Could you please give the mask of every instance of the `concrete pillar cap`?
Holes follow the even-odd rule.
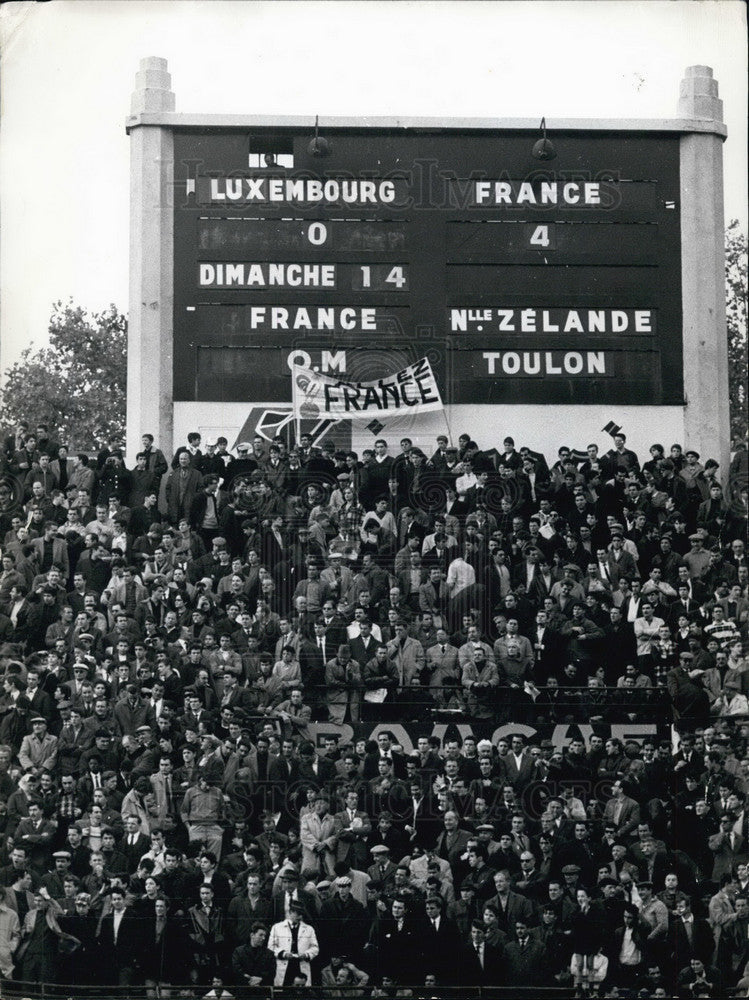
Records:
[[[176,106],[176,98],[171,88],[171,77],[168,71],[168,64],[165,58],[154,56],[149,56],[141,59],[135,77],[135,86],[131,99],[131,114],[136,115],[149,112],[154,113],[175,111]]]
[[[155,69],[167,72],[168,67],[168,63],[166,58],[155,56],[142,57],[139,64],[141,70]]]
[[[680,117],[723,122],[723,104],[718,95],[718,81],[714,79],[712,67],[696,65],[686,68],[684,77],[680,83],[680,95],[678,107]]]

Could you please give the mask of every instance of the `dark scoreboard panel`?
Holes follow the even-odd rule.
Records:
[[[330,155],[316,158],[309,153],[311,131],[294,128],[175,130],[174,289],[174,400],[291,402],[290,355],[347,377],[388,375],[405,355],[429,354],[446,404],[573,403],[683,404],[678,134],[665,133],[552,132],[556,159],[540,163],[531,154],[538,133],[410,129],[324,129]]]

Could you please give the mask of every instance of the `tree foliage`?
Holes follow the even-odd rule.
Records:
[[[747,410],[748,403],[747,394],[748,355],[747,348],[747,236],[740,231],[738,221],[734,219],[729,224],[726,231],[726,297],[731,434],[733,439],[746,439],[748,427]]]
[[[0,421],[9,427],[24,419],[32,427],[41,421],[55,429],[55,437],[75,450],[94,451],[104,443],[110,434],[124,433],[126,410],[126,378],[127,318],[113,306],[95,314],[71,302],[54,304],[49,326],[49,346],[34,350],[27,348],[5,374],[0,407]]]

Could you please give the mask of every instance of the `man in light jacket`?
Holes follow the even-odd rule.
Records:
[[[305,976],[306,985],[311,985],[311,972],[310,963],[319,953],[319,946],[314,928],[302,920],[302,905],[292,902],[289,906],[289,918],[272,926],[268,946],[276,958],[275,986],[292,985],[296,977]]]
[[[303,850],[302,863],[302,870],[314,870],[330,877],[334,876],[335,853],[337,842],[338,825],[334,817],[329,811],[329,799],[323,792],[319,792],[314,799],[314,810],[301,817],[300,838]]]
[[[6,904],[5,897],[0,897],[0,973],[3,977],[9,979],[13,970],[13,955],[20,940],[20,926],[17,912]]]

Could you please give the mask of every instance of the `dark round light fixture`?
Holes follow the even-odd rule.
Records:
[[[550,161],[556,158],[557,154],[552,142],[546,137],[546,123],[545,117],[541,119],[540,128],[542,131],[542,137],[533,145],[532,156],[537,159],[543,161]]]
[[[315,134],[308,146],[308,154],[314,157],[320,158],[329,156],[332,150],[332,145],[327,139],[319,135],[319,117],[316,115],[315,126]]]

